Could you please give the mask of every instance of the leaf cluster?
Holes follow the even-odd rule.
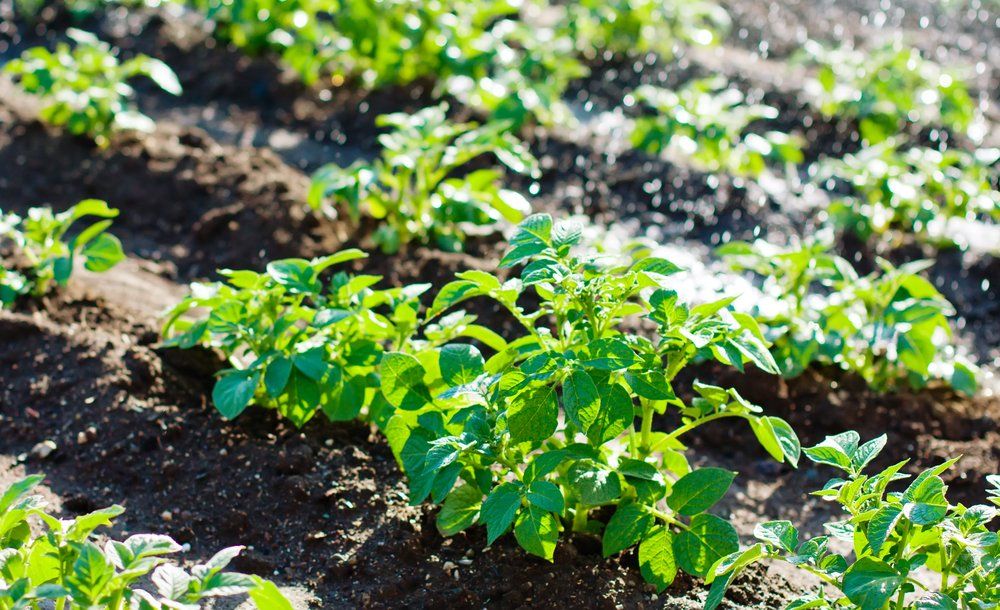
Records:
[[[432,242],[446,251],[461,251],[467,234],[502,221],[517,222],[530,212],[530,205],[521,194],[500,187],[501,171],[495,168],[467,169],[471,163],[487,155],[494,157],[510,170],[521,174],[538,175],[538,163],[525,146],[506,130],[507,124],[494,122],[484,125],[452,122],[447,117],[447,104],[425,108],[414,114],[396,113],[378,117],[378,125],[392,130],[379,136],[383,154],[373,162],[359,161],[347,167],[330,164],[319,169],[313,176],[308,201],[313,208],[323,208],[328,215],[335,216],[337,207],[343,207],[356,224],[364,214],[382,222],[371,238],[384,252],[393,253],[412,242],[425,243]]]
[[[924,387],[932,378],[944,380],[957,390],[971,394],[976,390],[978,370],[974,365],[955,353],[947,340],[951,333],[947,320],[953,313],[952,306],[931,283],[918,274],[929,265],[925,260],[896,267],[880,258],[878,271],[861,277],[848,261],[831,253],[819,239],[784,249],[760,240],[754,243],[732,242],[717,250],[735,270],[754,272],[764,278],[763,298],[753,305],[752,315],[763,326],[782,374],[789,377],[797,376],[813,363],[836,366],[858,374],[875,390],[888,391],[907,383],[914,388]]]
[[[64,287],[71,276],[76,259],[80,259],[87,270],[101,273],[113,267],[124,258],[120,240],[106,232],[119,211],[109,207],[105,202],[97,200],[83,200],[62,213],[55,213],[48,207],[30,208],[25,217],[0,211],[0,246],[6,250],[4,260],[0,267],[0,306],[9,305],[22,295],[42,296],[48,293],[53,283]],[[78,221],[89,216],[98,219],[70,236],[70,231]]]
[[[999,149],[980,149],[974,153],[953,149],[942,152],[931,148],[915,147],[903,151],[891,140],[877,146],[868,147],[842,159],[825,161],[817,173],[817,180],[825,181],[835,178],[846,181],[856,195],[837,200],[828,210],[836,226],[846,228],[866,240],[873,235],[882,236],[891,231],[906,231],[938,242],[949,243],[948,222],[953,219],[974,220],[990,219],[1000,221],[1000,191],[993,187],[997,178],[995,166],[1000,156]]]
[[[200,609],[203,601],[248,594],[259,610],[291,610],[291,606],[273,583],[254,576],[224,571],[231,560],[238,555],[243,547],[232,547],[221,551],[206,562],[185,570],[168,558],[183,548],[168,536],[155,534],[134,534],[123,541],[109,540],[100,546],[94,530],[110,525],[125,509],[116,505],[70,519],[58,519],[45,510],[47,503],[39,496],[31,493],[44,477],[33,475],[12,484],[0,493],[0,610],[22,610],[53,607],[80,610],[95,608],[122,610]],[[40,529],[31,526],[36,519]]]
[[[506,310],[518,324],[522,334],[475,344],[454,342],[415,353],[386,353],[380,368],[382,394],[395,411],[383,430],[409,481],[411,503],[430,499],[442,505],[437,526],[447,536],[479,523],[486,526],[489,544],[510,530],[524,550],[551,561],[562,529],[600,535],[606,557],[637,545],[644,577],[662,591],[680,570],[705,575],[715,560],[737,548],[737,532],[727,520],[707,512],[727,491],[736,473],[713,468],[691,469],[681,437],[703,424],[723,418],[744,419],[766,451],[779,461],[797,462],[799,442],[786,422],[767,416],[733,390],[696,382],[694,399],[687,403],[674,392],[673,380],[690,362],[707,357],[742,369],[748,362],[773,373],[777,370],[754,320],[729,308],[732,298],[690,307],[667,285],[678,267],[664,259],[647,256],[625,262],[603,260],[591,250],[576,251],[581,238],[580,226],[537,213],[520,224],[500,265],[521,267],[520,276],[504,281],[483,271],[465,271],[438,292],[426,316],[430,321],[470,298],[488,298]],[[600,507],[614,510],[607,524],[591,516]],[[661,430],[654,420],[658,417],[674,423]],[[486,359],[480,348],[487,346],[493,355]],[[638,323],[646,332],[632,331]]]
[[[164,91],[176,95],[182,92],[176,76],[168,65],[142,54],[121,63],[111,46],[87,32],[70,28],[68,35],[76,44],[59,43],[54,52],[42,47],[32,47],[4,66],[4,71],[14,76],[22,89],[40,97],[43,104],[38,117],[56,127],[65,127],[71,134],[88,136],[101,146],[106,146],[112,133],[117,129],[153,130],[153,121],[129,104],[134,92],[126,81],[137,76],[146,76]]]
[[[817,108],[827,117],[843,116],[858,120],[861,136],[870,144],[877,144],[893,137],[909,124],[945,127],[953,132],[977,138],[970,130],[977,117],[977,105],[961,75],[922,57],[917,50],[903,45],[898,41],[864,51],[845,46],[830,48],[809,40],[805,46],[804,62],[816,69],[816,77],[807,83],[807,91]]]
[[[900,472],[907,462],[900,462],[872,475],[863,472],[886,445],[885,435],[862,444],[856,431],[828,437],[820,445],[802,450],[813,462],[834,467],[844,474],[831,480],[813,495],[841,505],[846,518],[825,524],[829,534],[804,540],[789,521],[774,521],[760,524],[754,533],[759,543],[720,560],[712,569],[713,585],[707,608],[714,608],[737,573],[750,564],[768,558],[780,559],[822,580],[823,589],[792,602],[787,608],[856,608],[863,610],[994,608],[1000,601],[1000,538],[988,525],[997,518],[997,508],[986,505],[953,505],[946,499],[947,486],[940,476],[957,462],[957,458],[921,472],[901,491],[890,491],[892,484],[910,477]],[[853,559],[832,549],[834,541],[853,550]]]
[[[671,157],[687,160],[708,171],[724,171],[739,175],[758,176],[764,172],[768,161],[800,163],[803,159],[799,141],[787,134],[770,130],[762,135],[747,130],[753,122],[777,117],[776,108],[760,104],[747,104],[743,94],[737,89],[728,87],[724,77],[713,77],[693,81],[676,91],[647,85],[639,87],[627,102],[651,109],[652,113],[641,116],[634,121],[630,135],[633,146],[654,154],[666,154]]]

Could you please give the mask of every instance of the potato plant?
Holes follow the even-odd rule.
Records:
[[[518,222],[531,210],[529,204],[520,194],[500,187],[501,172],[493,167],[467,171],[466,166],[475,159],[487,155],[493,156],[512,171],[530,175],[538,174],[537,162],[524,145],[505,130],[505,124],[492,123],[482,126],[472,123],[456,123],[447,119],[447,104],[423,109],[412,115],[401,113],[379,116],[378,124],[393,130],[378,137],[384,151],[374,162],[359,161],[345,168],[332,164],[322,167],[313,176],[308,202],[315,209],[323,209],[328,216],[336,216],[338,207],[345,210],[356,224],[364,214],[382,222],[370,239],[386,253],[393,253],[412,242],[433,243],[444,250],[461,251],[468,232],[493,226],[503,220]]]
[[[55,213],[48,207],[37,207],[29,209],[25,217],[0,211],[0,250],[5,253],[0,269],[0,307],[13,304],[15,300],[24,295],[43,296],[51,290],[53,283],[64,287],[70,278],[76,260],[80,259],[87,270],[98,272],[108,271],[125,257],[118,238],[106,232],[119,211],[98,200],[85,200],[60,213]],[[98,219],[79,230],[78,221],[89,218]]]
[[[918,51],[895,42],[864,51],[844,46],[830,49],[810,40],[805,46],[803,61],[816,69],[816,77],[807,83],[807,92],[820,112],[828,117],[847,117],[858,121],[861,136],[870,144],[877,144],[893,137],[909,124],[944,127],[955,133],[968,135],[975,140],[980,136],[970,129],[977,119],[977,105],[961,75],[922,57]]]
[[[982,609],[1000,606],[1000,538],[989,526],[997,517],[997,508],[987,505],[952,505],[947,498],[947,486],[940,476],[958,461],[958,457],[921,472],[902,491],[889,491],[892,484],[910,477],[900,472],[906,459],[872,475],[863,471],[885,446],[885,435],[862,444],[856,431],[828,437],[817,446],[802,450],[814,463],[831,466],[842,473],[813,494],[841,506],[846,518],[825,524],[829,534],[803,539],[790,521],[773,521],[760,524],[755,530],[756,544],[719,560],[710,573],[714,581],[706,608],[712,610],[719,604],[725,589],[737,574],[748,565],[768,559],[779,559],[823,581],[820,590],[789,603],[788,608],[856,608],[860,610],[949,609]],[[853,549],[853,559],[832,549],[831,541],[841,541]]]
[[[724,496],[736,473],[716,468],[692,469],[685,456],[684,436],[704,424],[724,418],[744,419],[760,443],[776,460],[797,463],[799,440],[784,420],[767,416],[732,389],[695,382],[695,398],[688,403],[675,394],[674,379],[693,359],[710,358],[742,369],[747,362],[773,373],[777,370],[754,320],[729,309],[731,298],[692,307],[679,301],[667,278],[679,269],[668,260],[648,257],[623,265],[601,260],[592,252],[573,253],[581,235],[579,226],[540,213],[521,222],[500,265],[523,268],[519,277],[505,281],[482,271],[466,271],[439,291],[426,317],[431,321],[465,300],[485,296],[506,310],[521,329],[521,336],[490,347],[494,354],[486,359],[476,344],[452,342],[437,349],[385,353],[380,368],[383,396],[395,410],[383,431],[410,481],[410,501],[417,504],[428,498],[443,505],[436,523],[443,534],[451,535],[478,523],[486,526],[489,544],[512,529],[517,542],[528,552],[551,561],[562,530],[600,534],[605,557],[637,545],[643,576],[660,591],[672,582],[678,569],[703,577],[717,559],[737,550],[737,534],[730,522],[707,511]],[[631,332],[625,318],[646,323],[649,333]],[[594,513],[600,507],[614,511],[606,524]],[[535,307],[526,310],[518,302],[530,292]]]
[[[112,133],[117,129],[153,130],[153,121],[129,104],[134,92],[126,81],[137,76],[146,76],[166,92],[179,96],[181,88],[176,76],[168,66],[159,60],[143,55],[121,62],[110,45],[97,39],[93,34],[70,28],[68,34],[75,44],[59,43],[54,52],[42,47],[32,47],[4,66],[4,71],[14,76],[22,90],[40,96],[43,105],[38,116],[46,123],[64,128],[74,135],[86,135],[102,146],[106,146]]]
[[[890,391],[906,384],[914,388],[922,388],[932,379],[942,380],[957,390],[971,394],[977,389],[978,368],[957,354],[947,340],[951,333],[947,318],[954,313],[951,305],[932,284],[918,274],[929,265],[924,260],[895,267],[883,259],[879,261],[880,270],[861,277],[847,260],[830,253],[821,241],[815,240],[784,249],[762,241],[753,243],[733,242],[717,250],[735,270],[754,272],[764,278],[763,298],[752,307],[752,314],[762,325],[781,373],[788,377],[797,376],[814,363],[836,366],[859,375],[877,391]]]
[[[881,145],[867,148],[839,160],[828,160],[821,165],[816,177],[822,181],[838,178],[849,183],[855,195],[834,201],[828,211],[836,225],[851,231],[864,239],[897,231],[916,234],[922,238],[945,244],[953,242],[946,229],[948,221],[954,219],[1000,221],[1000,193],[994,186],[997,175],[995,165],[1000,157],[999,149],[980,149],[974,153],[953,149],[942,152],[929,148],[916,147],[903,150],[890,141]]]
[[[291,610],[292,606],[273,583],[256,576],[224,571],[231,560],[238,555],[242,547],[224,549],[206,562],[186,570],[167,557],[182,550],[181,546],[168,536],[156,534],[135,534],[122,541],[112,539],[102,544],[93,532],[109,525],[125,510],[120,506],[113,506],[70,519],[60,519],[46,511],[46,501],[31,491],[44,479],[39,474],[14,482],[0,493],[0,610],[38,610],[45,608],[76,610],[92,609],[123,610],[199,609],[202,603],[221,598],[248,595],[258,610]]]
[[[219,349],[233,366],[220,372],[212,393],[214,405],[225,418],[235,418],[251,404],[274,409],[300,427],[320,411],[333,422],[361,417],[379,424],[389,415],[381,398],[377,368],[385,349],[405,352],[431,348],[459,336],[471,336],[490,343],[493,334],[460,312],[423,331],[426,339],[417,339],[421,295],[429,285],[413,285],[401,288],[379,289],[380,276],[335,273],[327,282],[320,276],[332,266],[367,256],[359,250],[347,250],[314,260],[288,259],[271,262],[264,273],[224,270],[225,282],[192,285],[192,294],[170,310],[163,328],[164,346],[188,349],[199,345]]]
[[[670,59],[680,45],[695,45],[704,46],[718,43],[730,24],[729,15],[723,7],[713,2],[704,0],[583,0],[567,4],[562,25],[581,53],[590,57],[605,51],[623,54],[643,54],[653,52]]]
[[[768,161],[799,163],[803,160],[799,142],[788,134],[772,131],[762,135],[749,132],[748,127],[755,121],[775,118],[778,112],[772,107],[760,104],[746,104],[743,94],[735,88],[728,88],[725,79],[719,77],[696,80],[676,91],[650,86],[639,87],[633,94],[633,102],[654,112],[635,119],[630,139],[634,146],[653,154],[665,153],[668,157],[691,162],[708,171],[725,172],[756,177],[764,172]]]

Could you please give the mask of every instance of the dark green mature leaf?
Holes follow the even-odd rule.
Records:
[[[681,515],[692,516],[707,510],[720,501],[730,487],[736,476],[735,472],[717,468],[702,468],[693,471],[682,477],[673,485],[671,492],[667,499],[667,503],[670,508]]]
[[[619,474],[590,460],[582,460],[573,464],[569,469],[567,474],[570,486],[579,497],[580,502],[589,506],[595,506],[607,503],[619,498],[622,492]]]
[[[629,548],[644,538],[654,522],[653,516],[648,513],[645,508],[637,504],[621,504],[608,523],[602,539],[603,553],[604,557],[608,557]]]
[[[889,565],[879,560],[869,557],[865,557],[860,559],[845,572],[843,582],[843,591],[847,598],[862,610],[879,610],[891,599],[896,595],[905,578]]]
[[[443,380],[451,386],[458,386],[472,382],[483,373],[485,362],[479,350],[475,346],[464,344],[450,344],[441,348],[439,356],[440,367]]]
[[[737,551],[739,547],[739,539],[735,528],[728,522],[716,516],[704,513],[697,515],[692,519],[688,529],[681,532],[674,538],[674,553],[677,563],[685,572],[697,576],[705,577],[711,568],[719,559]]]
[[[405,410],[417,410],[432,402],[429,390],[424,382],[425,369],[415,357],[401,352],[388,352],[383,355],[380,366],[380,372],[382,387],[382,392],[388,402],[395,407]]]
[[[487,544],[491,544],[508,529],[514,520],[522,500],[522,490],[517,484],[506,482],[494,488],[483,503],[480,518],[487,525]]]
[[[531,483],[527,490],[526,497],[531,504],[545,510],[558,514],[563,512],[565,506],[563,496],[559,486],[549,481],[539,480]]]
[[[597,387],[590,375],[581,370],[574,370],[566,380],[563,385],[562,395],[564,408],[569,421],[583,430],[587,430],[597,417],[600,407],[600,395]]]
[[[223,374],[215,384],[212,395],[213,403],[222,415],[228,419],[234,418],[244,411],[253,398],[260,381],[260,373],[255,371],[235,370]]]
[[[545,440],[555,433],[558,423],[558,406],[554,389],[548,386],[535,386],[524,391],[515,398],[507,413],[508,427],[512,438],[515,443],[528,442],[540,442]]]
[[[885,505],[878,509],[868,523],[867,536],[869,544],[872,550],[876,555],[880,554],[883,546],[889,538],[899,521],[902,515],[902,511],[897,507]]]
[[[673,537],[668,527],[660,526],[651,530],[641,542],[639,546],[638,557],[641,572],[645,580],[656,587],[657,592],[661,592],[673,582],[676,576],[678,568],[673,552]]]
[[[520,545],[528,552],[552,562],[556,544],[558,540],[558,520],[553,514],[534,505],[520,509],[514,527],[515,537]]]
[[[631,425],[634,419],[634,409],[631,397],[625,387],[618,382],[598,388],[601,394],[601,401],[600,408],[592,424],[586,429],[586,433],[592,444],[600,445],[615,438]]]

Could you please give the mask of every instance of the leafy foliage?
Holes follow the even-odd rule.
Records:
[[[264,273],[224,270],[225,282],[192,285],[192,294],[172,309],[163,328],[164,345],[186,349],[199,345],[221,349],[233,367],[220,372],[212,394],[215,407],[227,418],[235,418],[252,403],[276,410],[300,427],[320,410],[334,422],[362,417],[379,423],[387,416],[385,404],[377,390],[381,386],[376,371],[386,348],[398,353],[430,348],[462,335],[489,337],[488,331],[472,323],[472,317],[459,313],[423,330],[427,340],[417,340],[419,299],[428,285],[413,285],[402,288],[378,289],[379,276],[336,273],[326,282],[321,277],[324,271],[335,265],[366,256],[362,251],[348,250],[313,260],[288,259],[271,262]]]
[[[125,509],[113,506],[71,519],[58,519],[45,511],[45,500],[30,493],[42,480],[43,476],[35,475],[13,483],[0,494],[0,605],[3,610],[51,607],[80,610],[89,608],[151,610],[174,608],[198,609],[201,601],[248,594],[260,610],[291,610],[291,606],[274,584],[255,576],[222,571],[241,550],[241,546],[225,549],[203,564],[195,565],[189,572],[167,558],[183,548],[168,536],[155,534],[136,534],[123,541],[110,540],[100,547],[94,533],[96,529],[110,525]],[[37,519],[41,532],[33,529],[31,521]]]
[[[576,42],[578,50],[586,56],[593,56],[596,51],[608,50],[613,52],[642,54],[654,52],[668,59],[674,55],[680,45],[708,45],[717,43],[730,25],[729,15],[719,4],[704,0],[582,0],[568,5],[563,25],[568,35]]]
[[[689,405],[675,394],[672,380],[695,358],[711,358],[741,369],[748,362],[770,372],[778,371],[752,318],[729,310],[730,299],[689,307],[666,287],[677,267],[665,259],[646,257],[625,264],[601,259],[592,252],[572,253],[581,236],[579,226],[538,213],[520,223],[501,266],[523,266],[520,277],[504,281],[482,271],[466,271],[439,291],[426,317],[430,321],[470,298],[487,297],[505,309],[524,331],[521,337],[486,344],[494,353],[487,359],[475,344],[452,343],[412,354],[386,353],[381,368],[383,396],[396,409],[383,430],[409,479],[411,503],[429,498],[443,505],[437,526],[447,536],[479,523],[486,526],[490,544],[510,529],[523,549],[551,561],[562,528],[601,533],[606,557],[637,545],[645,579],[663,590],[680,570],[704,576],[716,559],[737,549],[737,534],[730,523],[707,512],[726,492],[736,473],[714,468],[691,469],[681,437],[703,424],[722,418],[743,418],[772,457],[795,464],[799,451],[798,440],[785,421],[767,416],[733,390],[696,382],[694,399]],[[654,416],[671,411],[681,423],[667,431],[654,430]],[[590,518],[593,508],[614,506],[616,511],[606,524]],[[644,320],[652,336],[630,332],[625,317]],[[517,303],[530,292],[535,307],[527,311]]]
[[[799,246],[783,249],[762,241],[753,243],[731,242],[718,250],[735,269],[752,271],[764,277],[764,298],[755,305],[752,314],[764,327],[777,363],[784,376],[797,376],[813,363],[832,365],[857,373],[877,390],[890,390],[905,382],[915,388],[923,387],[931,378],[944,379],[960,392],[975,392],[978,369],[971,363],[956,355],[946,340],[950,333],[947,317],[953,313],[951,305],[931,283],[917,274],[929,265],[922,261],[895,267],[883,260],[879,260],[880,270],[861,277],[847,260],[830,253],[820,240],[813,240]]]
[[[721,599],[721,593],[740,570],[755,562],[771,558],[780,559],[819,578],[824,586],[817,592],[792,602],[787,608],[857,608],[864,610],[923,608],[933,609],[992,608],[1000,602],[1000,537],[987,526],[997,517],[997,509],[987,505],[951,505],[946,498],[947,486],[940,476],[957,462],[957,457],[920,473],[901,491],[888,491],[893,483],[910,477],[900,472],[905,460],[871,476],[863,472],[886,444],[885,435],[862,444],[856,431],[828,437],[818,445],[803,451],[813,462],[834,467],[844,473],[813,494],[842,506],[847,518],[825,525],[830,534],[803,541],[790,521],[773,521],[760,524],[756,529],[757,544],[719,560],[712,570],[714,600]],[[835,539],[853,546],[854,560],[833,551],[830,544]],[[917,578],[918,569],[935,575],[933,579]],[[843,594],[831,598],[831,590]],[[711,610],[718,602],[706,606]]]
[[[81,259],[85,268],[98,273],[110,269],[125,257],[119,239],[105,232],[119,211],[109,208],[105,202],[97,200],[85,200],[60,213],[55,213],[48,207],[38,207],[29,209],[26,217],[0,212],[0,246],[9,249],[9,256],[0,267],[0,306],[12,304],[21,295],[43,296],[49,292],[53,282],[64,287],[71,276],[76,258]],[[80,220],[89,217],[100,219],[68,238],[71,229]]]
[[[20,57],[6,64],[4,71],[15,76],[21,86],[26,92],[39,95],[44,104],[40,112],[40,119],[55,126],[64,127],[71,133],[77,135],[85,134],[101,146],[106,145],[112,132],[117,129],[153,130],[153,121],[128,104],[135,91],[125,82],[135,76],[146,76],[167,92],[179,96],[181,89],[175,74],[162,61],[141,55],[121,63],[112,47],[86,32],[72,29],[67,33],[76,44],[71,48],[69,44],[60,43],[54,52],[42,47],[29,48]]]
[[[818,173],[818,180],[838,178],[848,182],[857,195],[834,202],[829,210],[834,222],[866,239],[873,235],[883,235],[892,230],[903,230],[946,243],[951,240],[946,224],[951,218],[1000,220],[1000,192],[993,187],[997,178],[994,167],[1000,156],[999,149],[980,149],[975,154],[956,149],[943,152],[928,148],[912,148],[902,151],[891,140],[878,146],[865,148],[856,154],[825,162]]]
[[[383,222],[371,238],[384,252],[392,253],[413,241],[424,243],[432,241],[445,250],[460,251],[469,230],[495,224],[502,220],[518,222],[531,210],[528,202],[519,194],[499,187],[501,172],[491,168],[468,171],[465,166],[484,155],[493,155],[513,172],[535,175],[538,171],[537,162],[527,149],[498,122],[480,126],[474,123],[453,123],[446,118],[447,106],[443,104],[424,109],[412,115],[397,113],[378,117],[378,124],[394,130],[378,137],[383,149],[382,156],[372,163],[360,161],[345,168],[332,164],[323,167],[314,174],[308,203],[315,208],[322,208],[328,200],[345,208],[356,223],[363,213]],[[326,206],[327,215],[336,215],[335,206]]]
[[[748,132],[748,127],[753,121],[776,118],[778,112],[772,107],[759,104],[746,104],[743,94],[735,88],[726,88],[725,78],[717,77],[697,80],[676,91],[650,86],[639,87],[633,95],[634,101],[653,110],[655,114],[642,116],[635,120],[631,135],[633,145],[653,154],[663,153],[687,160],[709,171],[725,171],[741,175],[759,176],[765,169],[768,160],[800,163],[803,159],[799,143],[787,134],[772,131],[762,135]]]
[[[976,140],[980,136],[970,129],[976,121],[976,105],[963,79],[957,72],[945,69],[932,61],[922,58],[917,50],[903,46],[898,41],[864,51],[848,47],[826,48],[812,40],[805,45],[805,62],[817,68],[816,78],[807,84],[807,90],[819,110],[827,117],[844,116],[859,120],[860,135],[870,144],[877,144],[895,136],[908,123],[946,127],[956,133],[964,133]]]

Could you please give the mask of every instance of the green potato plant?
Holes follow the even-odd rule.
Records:
[[[125,81],[136,76],[146,76],[166,92],[179,96],[181,88],[176,76],[168,66],[159,60],[141,55],[121,63],[110,45],[97,39],[93,34],[70,28],[68,35],[76,44],[72,47],[66,43],[59,43],[54,52],[42,47],[32,47],[4,66],[4,71],[14,76],[20,87],[27,92],[39,95],[43,104],[39,114],[40,119],[52,125],[65,128],[74,135],[87,135],[100,146],[106,146],[112,133],[117,129],[153,130],[153,121],[129,104],[135,92]]]
[[[183,548],[168,536],[156,534],[136,534],[122,541],[109,540],[101,546],[94,530],[110,525],[125,510],[117,505],[70,519],[60,519],[47,512],[45,499],[31,493],[44,477],[34,474],[14,483],[0,492],[0,610],[40,610],[47,607],[65,610],[103,609],[108,610],[133,610],[200,609],[203,603],[220,598],[248,595],[258,610],[291,610],[292,606],[273,583],[256,576],[223,571],[243,547],[225,548],[206,562],[186,570],[167,558]]]
[[[417,340],[419,299],[429,285],[413,285],[401,288],[377,289],[381,276],[335,273],[327,282],[320,276],[332,266],[367,256],[359,250],[347,250],[312,260],[288,259],[271,262],[264,272],[221,270],[227,281],[192,285],[191,294],[169,312],[162,331],[164,346],[188,349],[199,345],[220,349],[233,367],[220,371],[212,393],[213,404],[225,418],[236,418],[251,404],[274,409],[297,426],[303,426],[320,410],[332,422],[360,418],[379,423],[389,416],[378,392],[377,368],[385,349],[405,352],[433,347],[461,335],[491,342],[492,332],[474,324],[472,317],[459,313],[424,331],[425,339]]]
[[[584,56],[593,57],[603,51],[625,54],[643,54],[653,52],[667,59],[673,57],[679,46],[706,46],[718,43],[730,26],[730,17],[722,6],[706,0],[582,0],[567,4],[562,26]]]
[[[787,605],[789,609],[856,608],[860,610],[949,609],[985,609],[1000,606],[1000,538],[989,526],[999,512],[991,505],[952,505],[947,498],[947,486],[940,476],[958,461],[958,457],[921,472],[902,491],[890,491],[891,484],[910,477],[900,472],[906,460],[873,475],[863,471],[887,444],[885,435],[862,444],[856,431],[828,437],[817,446],[802,450],[813,462],[834,467],[843,473],[812,494],[843,507],[845,519],[825,524],[829,534],[804,540],[789,521],[773,521],[760,524],[755,530],[756,544],[719,560],[710,572],[713,583],[706,609],[713,610],[721,600],[725,589],[738,573],[750,564],[769,559],[779,559],[821,580],[822,588]],[[854,557],[836,552],[831,543],[837,541],[852,549]]]
[[[763,241],[753,243],[731,242],[716,251],[737,271],[750,271],[764,278],[763,297],[750,312],[763,327],[765,335],[772,344],[772,353],[784,377],[798,376],[813,363],[836,366],[860,375],[876,391],[891,391],[905,384],[920,389],[933,379],[942,380],[961,392],[972,394],[977,388],[978,367],[957,354],[947,340],[951,333],[947,318],[955,313],[951,305],[932,284],[918,274],[931,263],[923,260],[896,267],[880,258],[878,271],[861,277],[848,261],[831,253],[822,241],[815,240],[784,249]]]
[[[848,182],[856,195],[837,200],[830,206],[829,213],[836,226],[849,230],[865,240],[875,235],[882,237],[893,231],[912,232],[922,238],[945,244],[953,243],[946,226],[950,219],[989,219],[1000,222],[1000,193],[994,186],[997,175],[994,167],[1000,156],[999,149],[980,149],[974,153],[953,149],[942,152],[930,148],[914,147],[903,151],[891,140],[880,145],[866,148],[842,159],[824,161],[816,173],[817,180],[822,181],[838,178]]]
[[[819,111],[828,118],[840,116],[858,120],[861,136],[870,144],[877,144],[893,137],[909,124],[944,127],[955,133],[964,134],[977,141],[980,135],[971,129],[977,120],[977,105],[961,75],[922,57],[917,50],[903,45],[898,41],[864,51],[844,46],[833,48],[825,47],[814,41],[808,41],[802,61],[817,70],[815,78],[807,82],[807,91]]]
[[[526,147],[506,130],[506,124],[492,123],[481,126],[474,123],[455,123],[447,119],[447,104],[422,109],[413,115],[401,113],[380,116],[377,124],[394,130],[378,137],[384,152],[375,162],[359,161],[346,168],[333,164],[322,167],[314,174],[308,200],[313,209],[323,209],[328,216],[336,216],[338,207],[344,207],[355,224],[363,213],[382,222],[370,239],[386,253],[393,253],[412,242],[433,243],[446,251],[461,251],[469,231],[493,226],[503,220],[518,222],[530,211],[530,205],[521,194],[499,187],[501,172],[493,167],[463,172],[470,162],[485,155],[492,155],[512,171],[533,176],[538,174],[538,164]]]
[[[55,213],[48,207],[31,207],[25,217],[0,211],[0,249],[6,252],[0,265],[0,307],[13,304],[15,300],[24,295],[39,297],[49,293],[53,283],[64,287],[70,278],[75,260],[80,259],[87,270],[101,272],[109,270],[124,258],[120,240],[106,232],[119,211],[109,207],[105,202],[97,200],[85,200],[60,213]],[[69,237],[70,231],[80,220],[89,217],[99,219]]]
[[[746,104],[743,94],[735,88],[728,88],[724,77],[698,79],[676,91],[650,86],[641,86],[633,93],[631,102],[652,109],[654,113],[637,118],[632,126],[631,139],[633,146],[653,154],[663,154],[690,162],[705,170],[757,177],[765,171],[767,160],[801,164],[803,157],[799,141],[785,133],[771,131],[762,135],[748,132],[748,126],[755,121],[775,118],[778,112],[772,107],[760,104]]]
[[[438,292],[425,319],[432,320],[468,298],[487,297],[506,310],[522,329],[522,336],[490,347],[494,354],[487,359],[475,344],[454,342],[417,353],[386,352],[380,366],[382,394],[395,411],[383,430],[409,481],[412,504],[430,499],[442,505],[436,525],[447,536],[479,523],[485,525],[489,544],[510,530],[525,551],[551,561],[562,529],[601,535],[605,557],[637,545],[642,575],[660,591],[672,582],[678,570],[703,577],[716,560],[738,549],[737,533],[728,521],[707,511],[724,496],[736,473],[716,468],[692,469],[686,458],[683,437],[701,425],[727,417],[745,420],[762,446],[777,460],[797,463],[799,440],[785,421],[766,415],[731,389],[695,382],[695,398],[688,404],[674,393],[674,377],[696,358],[710,358],[742,369],[747,362],[771,372],[778,371],[752,318],[729,309],[732,298],[690,307],[665,285],[678,268],[666,259],[647,257],[625,264],[600,259],[593,251],[573,252],[581,237],[580,226],[537,213],[520,224],[500,265],[522,267],[521,275],[505,282],[483,271],[465,271]],[[607,524],[594,517],[600,507],[614,510]],[[626,319],[646,325],[647,333],[632,332]],[[518,304],[531,291],[532,309]]]

